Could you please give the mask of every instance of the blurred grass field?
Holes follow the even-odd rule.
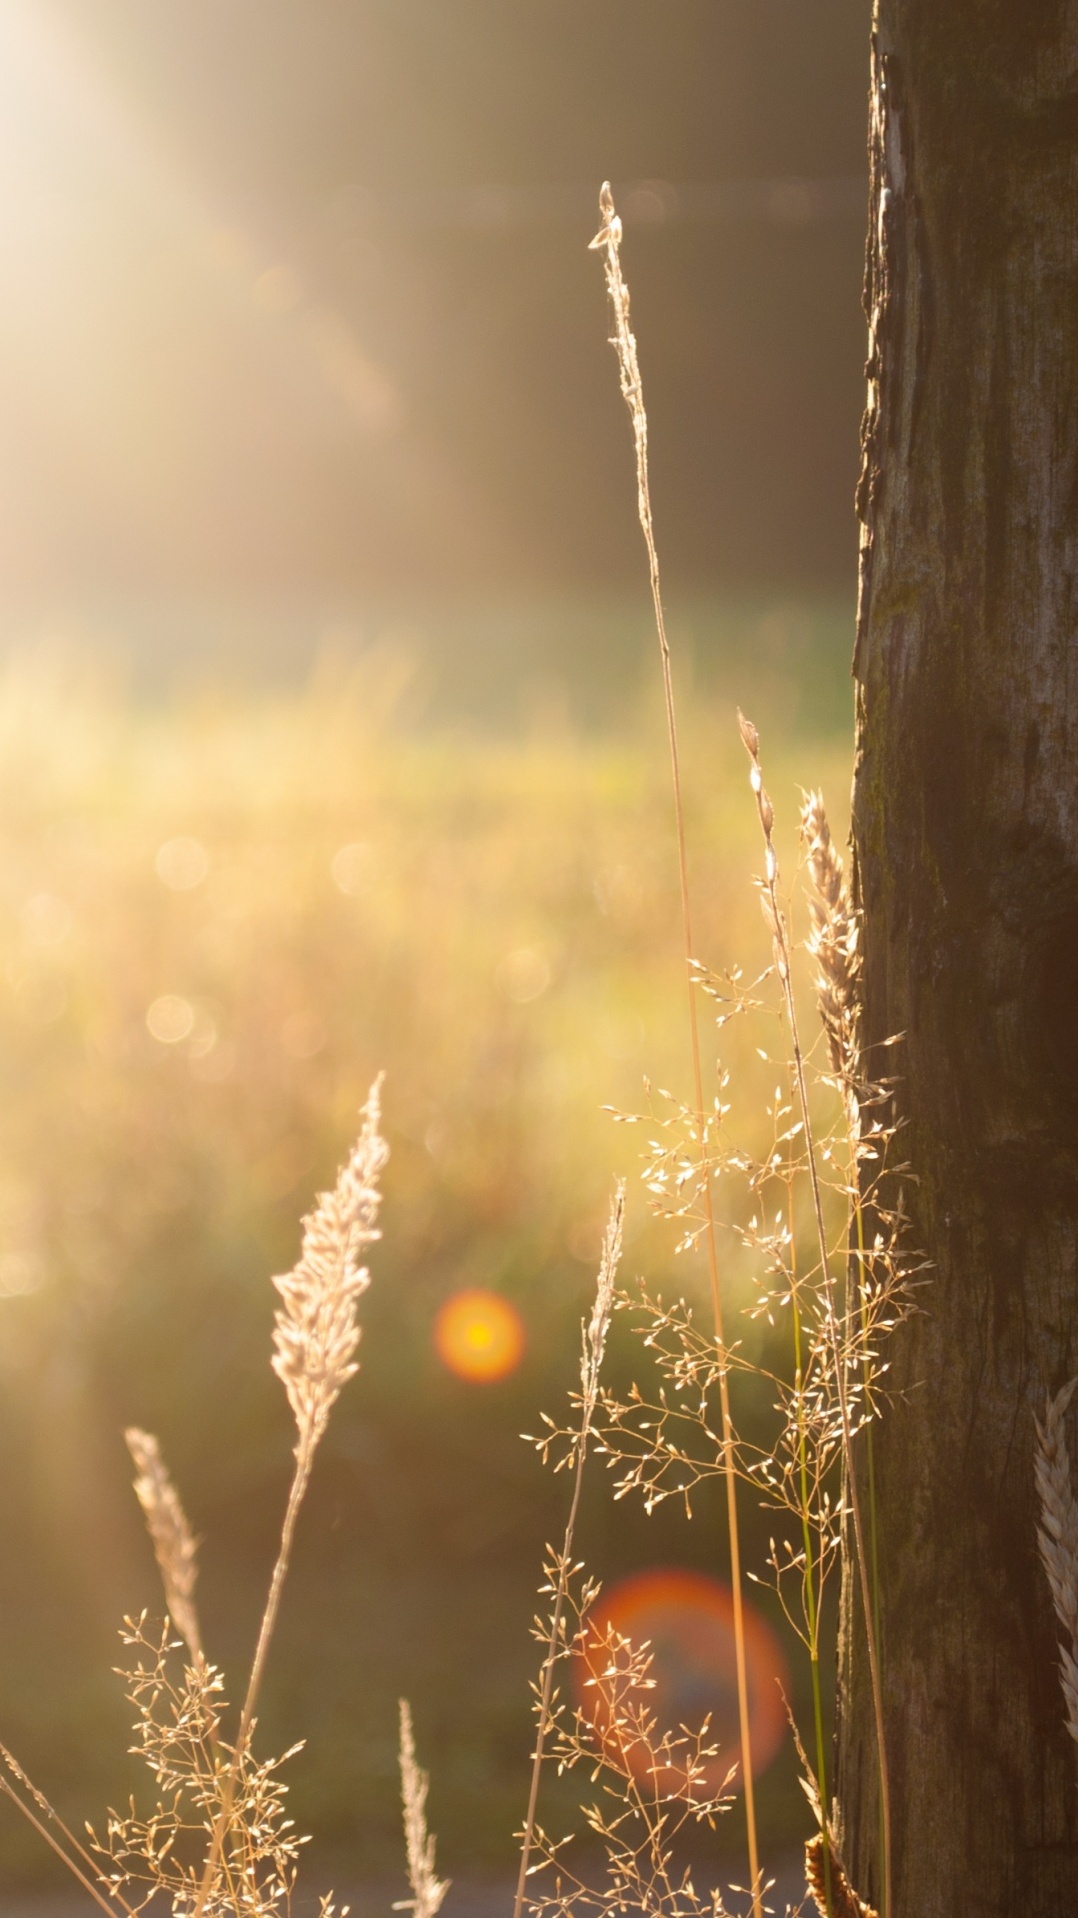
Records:
[[[544,1541],[561,1530],[563,1493],[517,1436],[565,1400],[613,1178],[630,1178],[626,1272],[683,1288],[696,1282],[690,1260],[671,1272],[671,1235],[649,1220],[636,1175],[641,1139],[602,1108],[641,1109],[644,1079],[686,1094],[683,977],[665,740],[658,698],[627,677],[608,713],[540,699],[524,722],[468,727],[448,696],[418,718],[399,646],[347,666],[327,660],[303,687],[145,697],[63,655],[13,658],[0,673],[0,1516],[0,1736],[78,1820],[127,1788],[125,1710],[112,1673],[120,1615],[161,1604],[133,1496],[121,1428],[132,1422],[157,1431],[203,1545],[202,1605],[211,1654],[236,1671],[249,1653],[288,1474],[289,1416],[268,1364],[273,1275],[294,1260],[300,1217],[346,1151],[368,1083],[383,1068],[391,1160],[357,1379],[345,1394],[320,1456],[265,1697],[267,1740],[310,1739],[293,1768],[295,1817],[353,1876],[397,1867],[396,1697],[411,1696],[445,1865],[507,1869],[525,1790],[533,1601]],[[744,620],[726,684],[698,672],[681,707],[698,956],[712,967],[767,964],[767,940],[751,884],[759,847],[733,711],[738,698],[760,725],[787,873],[794,873],[798,787],[823,783],[840,829],[850,780],[844,624],[822,617],[792,653]],[[720,1530],[611,1504],[593,1474],[582,1545],[601,1575],[672,1561],[722,1571]],[[527,1341],[520,1369],[499,1384],[471,1386],[444,1370],[431,1338],[439,1305],[474,1285],[503,1294],[521,1315]],[[10,1878],[48,1876],[47,1854],[0,1817],[0,1859]]]

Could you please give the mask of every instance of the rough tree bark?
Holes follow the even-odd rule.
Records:
[[[1063,1731],[1054,1623],[1034,1544],[1033,1417],[1078,1361],[1078,0],[875,0],[870,138],[872,193],[866,299],[871,335],[861,488],[862,574],[856,658],[858,749],[854,794],[855,871],[865,915],[865,1030],[870,1045],[896,1032],[907,1155],[921,1176],[912,1200],[918,1240],[935,1264],[915,1316],[896,1338],[891,1383],[905,1395],[877,1428],[884,1687],[893,1799],[894,1918],[1040,1918],[1078,1910],[1078,1753]],[[838,1773],[848,1865],[861,1893],[880,1903],[878,1801],[860,1612],[851,1594],[846,1607]]]

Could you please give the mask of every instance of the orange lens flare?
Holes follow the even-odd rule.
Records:
[[[683,1570],[654,1570],[630,1577],[600,1597],[590,1613],[583,1648],[575,1660],[574,1680],[579,1704],[593,1722],[611,1761],[654,1789],[700,1799],[722,1793],[732,1769],[741,1766],[732,1596],[726,1584]],[[753,1774],[757,1777],[775,1758],[786,1734],[785,1696],[789,1694],[785,1660],[772,1630],[748,1603],[744,1607]],[[705,1744],[718,1746],[717,1756],[705,1760],[691,1778],[661,1746],[665,1734],[675,1739],[694,1732],[710,1719]],[[647,1641],[652,1661],[647,1685],[630,1685],[614,1674],[626,1664],[627,1653],[611,1656],[611,1645],[620,1636],[639,1648]],[[654,1723],[644,1736],[640,1730],[650,1719]]]
[[[490,1383],[505,1378],[517,1368],[523,1354],[525,1340],[523,1324],[516,1309],[502,1296],[476,1287],[456,1293],[442,1305],[435,1320],[434,1341],[440,1360],[458,1377],[472,1383]]]

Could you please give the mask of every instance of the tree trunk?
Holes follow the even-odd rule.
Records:
[[[905,1152],[921,1181],[909,1194],[917,1241],[933,1262],[914,1316],[893,1339],[890,1385],[902,1395],[876,1428],[883,1678],[893,1817],[894,1918],[1044,1918],[1078,1910],[1078,1753],[1063,1729],[1056,1628],[1036,1548],[1033,1419],[1078,1361],[1078,0],[875,0],[870,141],[872,182],[866,302],[871,332],[861,490],[862,568],[857,647],[858,752],[854,791],[855,874],[864,911],[865,1041],[905,1034],[895,1052],[868,1054],[869,1073],[898,1072]],[[880,1904],[880,1844],[875,1760],[860,1608],[851,1590],[845,1606],[838,1779],[848,1868],[861,1894]]]

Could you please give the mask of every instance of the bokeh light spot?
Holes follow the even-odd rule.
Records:
[[[506,1299],[487,1290],[476,1288],[457,1292],[442,1305],[435,1320],[434,1341],[438,1355],[447,1368],[457,1376],[470,1382],[487,1383],[505,1378],[515,1370],[523,1354],[525,1340],[523,1324],[517,1311]]]
[[[498,968],[498,982],[506,996],[515,1003],[528,1003],[540,997],[550,983],[551,971],[547,959],[539,952],[529,947],[521,947],[509,953]]]
[[[253,286],[254,297],[258,305],[268,312],[280,314],[292,311],[302,302],[303,290],[299,278],[294,269],[283,261],[268,268],[257,276]]]
[[[324,1022],[315,1014],[307,1010],[299,1010],[284,1020],[280,1032],[281,1047],[287,1055],[297,1060],[308,1060],[324,1049],[329,1037]]]
[[[0,1300],[26,1296],[38,1291],[44,1282],[45,1270],[41,1262],[18,1250],[11,1250],[0,1255]]]
[[[204,880],[210,867],[208,853],[199,840],[186,834],[164,841],[158,848],[155,860],[155,868],[160,881],[171,889],[179,891],[192,890]]]
[[[628,1766],[639,1779],[655,1780],[654,1746],[667,1733],[676,1737],[683,1726],[693,1733],[710,1717],[707,1743],[718,1746],[718,1755],[706,1762],[692,1796],[720,1794],[732,1767],[741,1764],[732,1594],[722,1582],[686,1570],[658,1569],[631,1576],[600,1596],[588,1617],[588,1634],[575,1661],[576,1696],[604,1741],[613,1743],[615,1711],[623,1717],[639,1706],[654,1714],[657,1725],[651,1746],[638,1738],[620,1746]],[[751,1747],[754,1777],[763,1772],[779,1751],[786,1732],[784,1697],[789,1690],[785,1660],[774,1632],[753,1606],[744,1604]],[[622,1691],[615,1705],[602,1678],[611,1633],[619,1634],[637,1647],[648,1642],[652,1659],[649,1689],[631,1687]],[[663,1790],[685,1790],[685,1782],[672,1769],[658,1778]]]
[[[189,1001],[179,995],[165,994],[154,1000],[148,1009],[146,1016],[146,1023],[151,1036],[161,1044],[170,1045],[180,1043],[192,1033],[195,1025],[195,1012]]]
[[[371,862],[371,848],[365,842],[351,842],[338,849],[331,862],[331,875],[338,889],[347,896],[355,896],[361,893],[370,874]]]
[[[43,947],[59,945],[69,936],[73,926],[73,917],[70,907],[62,900],[49,892],[40,892],[28,899],[21,908],[20,919],[23,935],[28,945]]]

